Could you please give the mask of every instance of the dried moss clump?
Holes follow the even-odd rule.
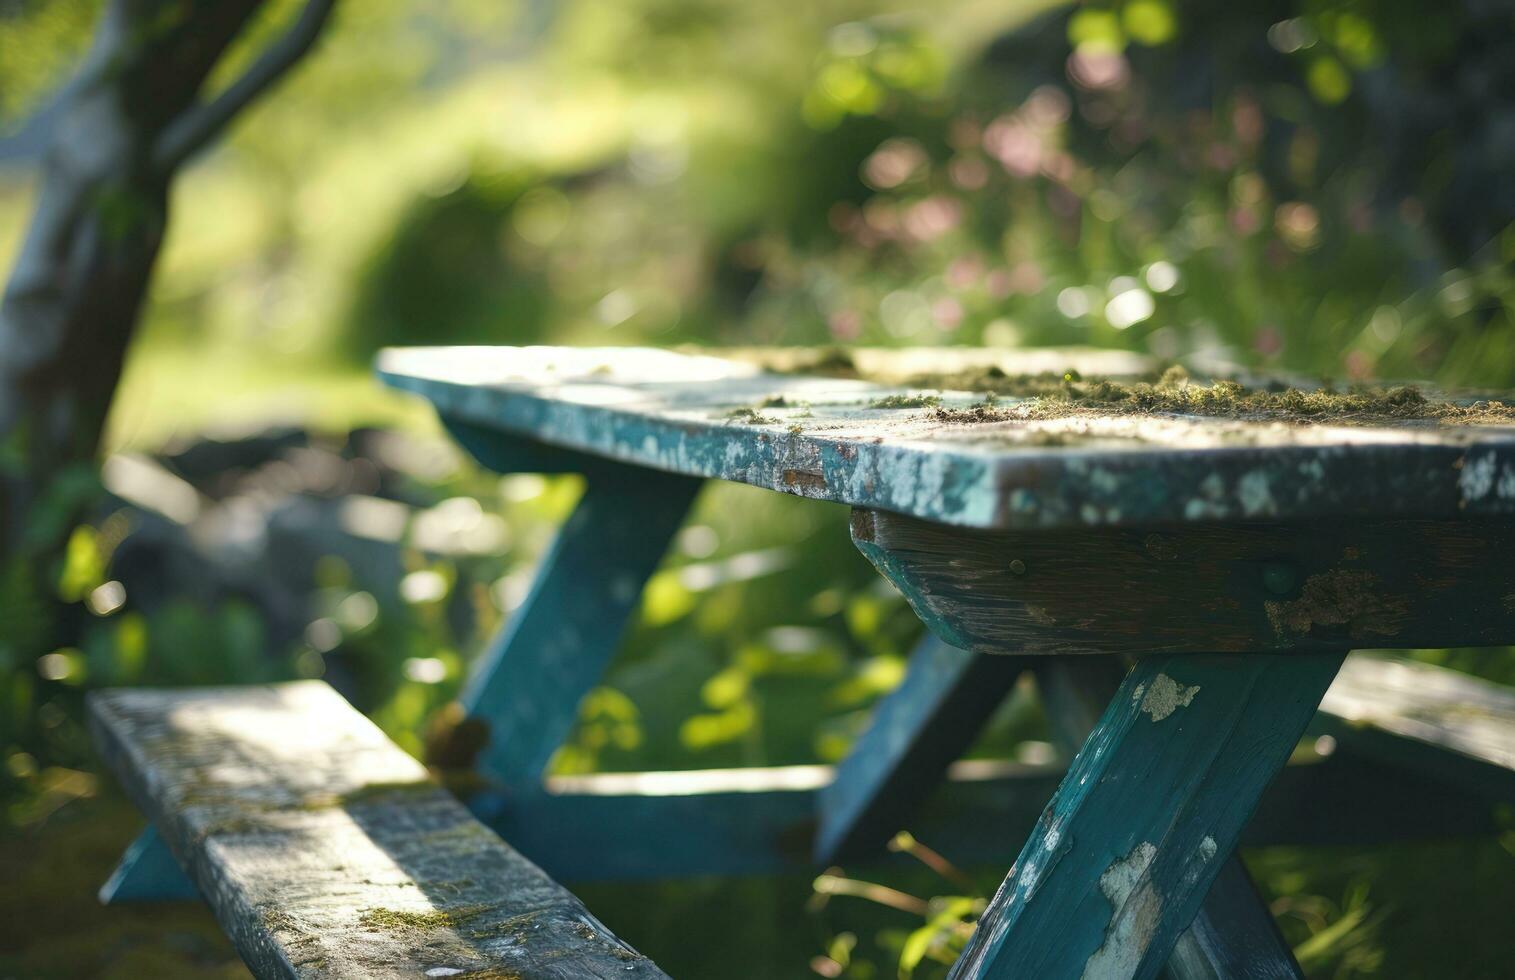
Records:
[[[996,408],[990,401],[962,408],[937,406],[933,414],[934,419],[943,422],[968,424],[1001,421],[1008,417],[1007,413]]]
[[[290,932],[304,932],[296,920],[284,910],[276,908],[261,908],[258,913],[260,920],[264,927],[271,932],[285,931]]]
[[[532,931],[540,928],[544,912],[537,910],[493,922],[480,924],[469,929],[467,934],[473,938],[509,938],[517,942],[524,941]]]
[[[847,349],[839,347],[750,347],[726,348],[716,351],[696,345],[686,345],[675,349],[692,354],[706,354],[717,353],[723,357],[751,364],[769,372],[852,379],[860,376],[854,357]]]
[[[1401,596],[1387,593],[1377,575],[1363,570],[1336,569],[1308,577],[1297,598],[1289,601],[1269,601],[1264,604],[1270,622],[1277,634],[1307,634],[1318,627],[1346,626],[1351,636],[1373,635],[1392,636],[1399,632],[1406,612],[1405,599]]]
[[[359,917],[359,924],[367,928],[391,932],[422,931],[457,928],[487,911],[488,905],[472,905],[452,909],[406,910],[371,908],[362,910]]]
[[[343,803],[351,803],[398,795],[433,792],[439,787],[429,779],[417,780],[378,782],[369,783],[342,795],[341,799]]]
[[[894,394],[875,399],[869,403],[868,408],[884,409],[935,407],[940,404],[940,397],[933,395],[914,395]]]
[[[1498,401],[1478,401],[1467,405],[1430,399],[1415,386],[1348,389],[1250,388],[1233,381],[1195,382],[1177,365],[1153,380],[1084,379],[1075,372],[1013,377],[993,369],[967,377],[926,379],[948,388],[957,387],[1024,399],[1019,405],[1001,408],[987,404],[964,409],[938,410],[939,420],[966,423],[1026,419],[1052,419],[1091,415],[1173,414],[1265,421],[1370,424],[1416,421],[1474,424],[1515,424],[1515,406]]]
[[[726,413],[724,418],[731,421],[745,422],[752,424],[776,424],[777,420],[763,415],[752,407],[740,407]]]

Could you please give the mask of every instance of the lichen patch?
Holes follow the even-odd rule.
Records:
[[[1177,682],[1166,674],[1159,673],[1144,693],[1140,686],[1134,694],[1142,694],[1139,710],[1150,715],[1153,722],[1159,722],[1170,716],[1179,708],[1189,706],[1200,690],[1199,685],[1186,686]]]
[[[1306,581],[1298,598],[1286,601],[1268,601],[1264,603],[1266,613],[1275,632],[1281,636],[1307,634],[1317,627],[1347,626],[1351,636],[1372,635],[1392,636],[1398,633],[1407,611],[1405,598],[1385,594],[1380,579],[1373,573],[1361,570],[1336,569],[1310,576]]]

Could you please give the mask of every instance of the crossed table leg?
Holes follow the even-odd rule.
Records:
[[[950,716],[957,732],[978,730],[1024,666],[1035,671],[1045,706],[1063,743],[1084,747],[981,923],[973,943],[956,968],[954,977],[1153,976],[1165,964],[1175,978],[1241,977],[1296,978],[1300,973],[1232,848],[1263,787],[1289,754],[1340,662],[1340,654],[1243,658],[1198,655],[1161,657],[1139,663],[1116,689],[1122,668],[1108,658],[1014,658],[969,654],[928,637],[914,656],[907,680],[886,702],[822,799],[818,857],[861,856],[909,818],[907,801],[920,801],[972,735],[957,734],[951,757],[933,727],[935,717]]]

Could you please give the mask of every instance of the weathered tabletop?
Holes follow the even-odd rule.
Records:
[[[1247,388],[1209,378],[1161,377],[1161,367],[1138,355],[1096,350],[856,350],[828,357],[761,349],[734,352],[737,358],[642,348],[456,347],[389,349],[379,356],[379,373],[388,384],[424,395],[450,421],[482,425],[530,440],[687,475],[730,480],[973,528],[1044,529],[1354,516],[1441,518],[1515,512],[1515,413],[1498,401],[1400,388],[1364,393],[1314,390],[1241,377]],[[764,362],[794,368],[792,374],[765,371]]]

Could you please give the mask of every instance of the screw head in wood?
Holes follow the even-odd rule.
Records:
[[[1265,590],[1275,596],[1284,596],[1293,592],[1298,584],[1298,572],[1291,563],[1280,561],[1273,561],[1264,565],[1262,572],[1262,583]]]

